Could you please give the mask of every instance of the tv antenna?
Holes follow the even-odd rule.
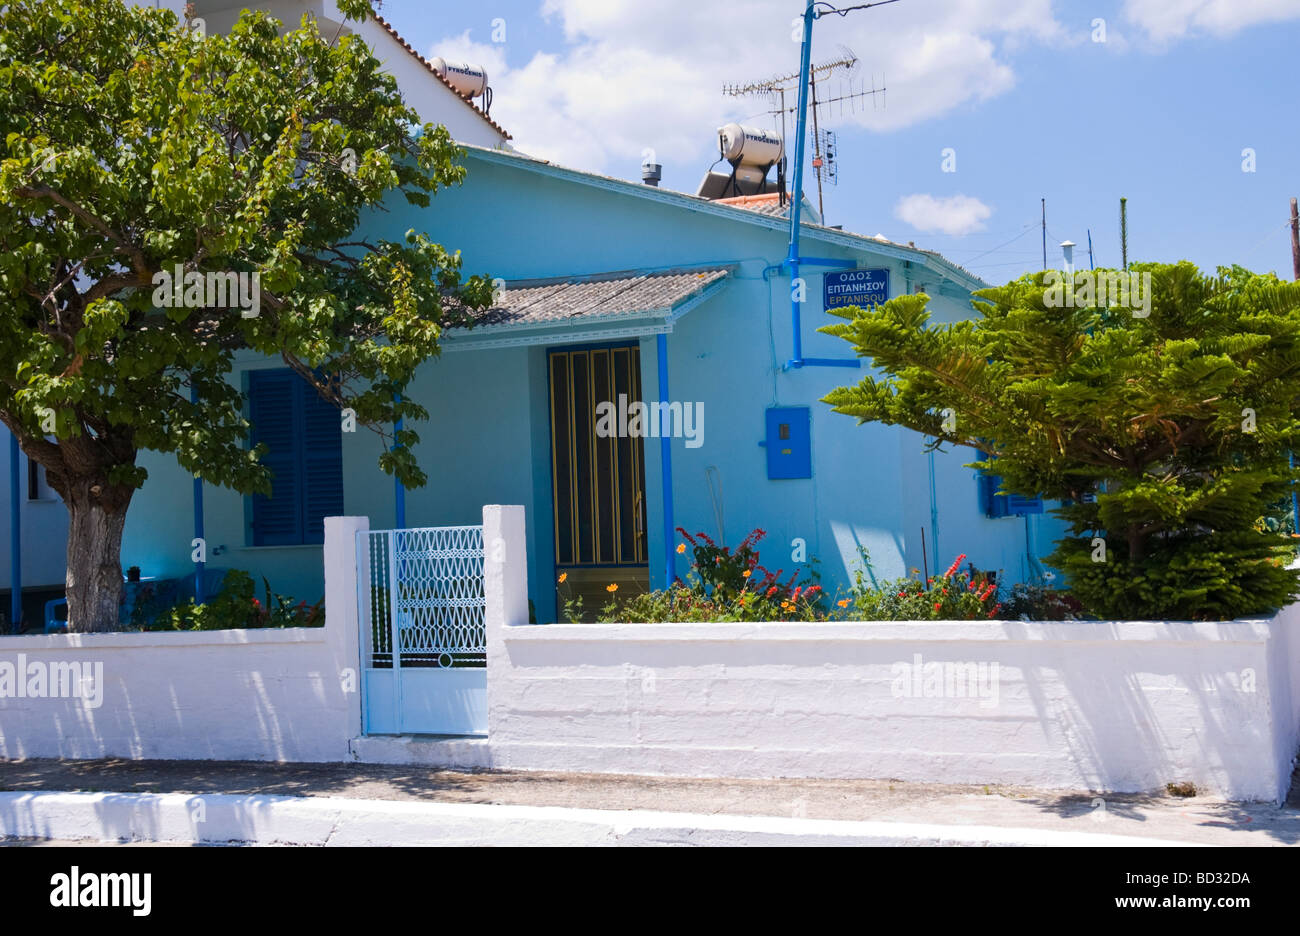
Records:
[[[858,75],[860,60],[850,48],[841,45],[834,59],[810,67],[808,84],[811,105],[813,159],[812,164],[817,180],[819,213],[824,218],[823,183],[834,185],[837,181],[837,161],[838,151],[834,132],[820,126],[835,116],[842,117],[846,108],[853,114],[870,98],[873,110],[884,103],[886,87],[876,87],[874,74],[868,88],[865,80]],[[795,114],[797,105],[787,105],[786,93],[791,92],[797,97],[801,77],[797,72],[750,83],[723,85],[723,95],[735,97],[761,97],[773,103],[767,112],[779,120],[782,139],[786,139],[786,113]],[[822,85],[824,94],[828,82],[836,79],[840,82],[829,97],[818,98],[818,83]]]

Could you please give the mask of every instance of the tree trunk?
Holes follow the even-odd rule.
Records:
[[[66,587],[68,606],[68,631],[73,632],[100,632],[117,630],[123,586],[120,555],[126,511],[134,490],[99,481],[76,478],[63,496],[69,512]]]
[[[1144,556],[1145,552],[1145,539],[1142,535],[1137,525],[1131,525],[1127,531],[1128,559],[1132,562],[1140,561]]]

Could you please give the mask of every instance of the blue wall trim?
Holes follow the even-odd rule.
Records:
[[[661,446],[662,506],[664,528],[665,572],[665,588],[669,588],[676,579],[674,542],[675,534],[670,437],[661,431],[660,448]],[[659,333],[656,337],[659,401],[666,405],[669,401],[667,336]]]

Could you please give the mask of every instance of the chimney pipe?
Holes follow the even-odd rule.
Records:
[[[662,165],[655,163],[642,163],[642,179],[644,184],[654,187],[657,187],[662,177]]]
[[[1064,272],[1069,273],[1073,273],[1073,248],[1077,245],[1067,239],[1060,244],[1063,254],[1064,268]]]

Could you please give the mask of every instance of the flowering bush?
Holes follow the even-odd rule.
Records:
[[[1083,617],[1083,608],[1078,599],[1068,591],[1058,590],[1038,585],[1017,584],[1013,588],[1010,595],[1005,602],[1004,612],[1008,619],[1042,620],[1076,620]]]
[[[596,617],[598,622],[693,622],[866,620],[889,621],[924,620],[974,620],[1025,616],[1037,620],[1068,620],[1083,616],[1079,602],[1070,593],[1039,587],[1017,585],[1003,606],[994,574],[960,570],[967,554],[960,554],[944,572],[928,579],[905,577],[879,583],[867,582],[861,568],[851,590],[828,597],[818,583],[798,580],[800,569],[783,580],[784,570],[771,572],[760,564],[757,543],[767,534],[759,528],[750,533],[734,550],[719,545],[703,533],[689,534],[678,528],[685,541],[677,547],[680,554],[691,548],[694,561],[685,579],[676,581],[671,587],[618,601],[615,586],[610,586],[611,599]],[[871,563],[863,552],[864,567]]]
[[[984,573],[968,574],[958,570],[966,555],[961,553],[944,573],[924,581],[910,578],[903,578],[885,582],[879,587],[865,587],[860,573],[849,600],[850,617],[865,620],[971,620],[996,617],[1003,607],[998,601],[998,588],[994,579]]]
[[[250,575],[242,570],[230,570],[225,575],[219,590],[203,604],[196,604],[192,598],[161,615],[149,629],[210,630],[245,628],[316,627],[324,624],[323,600],[309,606],[305,600],[294,603],[292,598],[272,593],[269,582],[263,577],[266,600],[262,601],[255,597],[255,585]]]
[[[597,621],[676,622],[792,620],[797,621],[825,620],[827,616],[821,605],[823,593],[820,585],[810,581],[800,581],[798,568],[783,582],[784,569],[773,572],[760,565],[757,544],[767,534],[761,529],[755,529],[735,548],[720,546],[704,533],[690,534],[678,527],[685,541],[676,548],[685,554],[688,542],[693,550],[692,566],[684,581],[680,579],[669,588],[642,594],[620,601],[614,596],[598,615]]]

